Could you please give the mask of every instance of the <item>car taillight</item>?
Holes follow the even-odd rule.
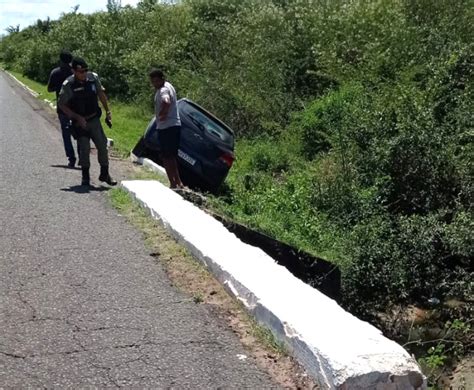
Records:
[[[235,159],[235,157],[233,153],[228,152],[224,152],[219,158],[219,160],[220,160],[226,164],[229,168],[231,167]]]

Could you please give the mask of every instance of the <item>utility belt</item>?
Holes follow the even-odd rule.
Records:
[[[93,119],[98,116],[99,116],[99,113],[95,112],[97,113],[92,114],[88,116],[84,116],[84,119],[87,121],[89,121]]]

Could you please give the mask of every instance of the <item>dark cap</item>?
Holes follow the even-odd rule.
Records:
[[[72,54],[68,51],[66,50],[62,50],[59,57],[62,62],[65,63],[69,64],[72,60],[73,58]]]
[[[75,70],[79,69],[83,69],[88,68],[88,66],[84,59],[83,59],[79,57],[75,57],[72,61],[71,67]]]

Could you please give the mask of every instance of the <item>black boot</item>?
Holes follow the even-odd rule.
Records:
[[[90,179],[89,168],[82,168],[82,180],[81,185],[86,186],[90,186]]]
[[[101,166],[99,180],[108,184],[112,186],[115,186],[117,183],[117,181],[116,181],[110,176],[108,166]]]

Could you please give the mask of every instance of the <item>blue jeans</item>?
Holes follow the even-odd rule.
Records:
[[[66,115],[62,113],[58,113],[58,117],[60,122],[62,133],[63,142],[66,155],[70,162],[75,162],[76,160],[74,149],[72,142],[72,136],[70,131],[71,121]]]

